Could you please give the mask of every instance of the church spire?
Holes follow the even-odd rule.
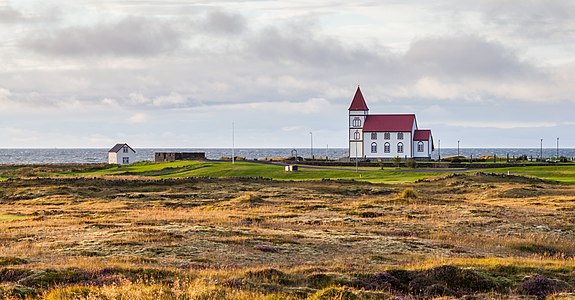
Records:
[[[351,111],[367,111],[369,110],[367,106],[362,93],[360,89],[359,84],[355,94],[355,95],[350,106],[348,110]]]

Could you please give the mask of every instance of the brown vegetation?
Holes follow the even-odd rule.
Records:
[[[49,299],[122,299],[121,295],[131,295],[131,299],[255,299],[273,295],[278,299],[375,299],[398,295],[461,297],[470,293],[489,298],[499,294],[530,294],[539,297],[544,294],[570,291],[575,283],[575,187],[542,182],[536,179],[479,174],[475,175],[452,175],[441,179],[397,186],[344,181],[284,182],[266,180],[210,179],[136,180],[49,178],[7,180],[0,183],[0,297],[45,297]]]

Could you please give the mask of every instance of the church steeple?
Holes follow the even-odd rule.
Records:
[[[365,101],[362,93],[359,86],[358,87],[354,97],[348,110],[351,111],[368,111],[369,109]]]

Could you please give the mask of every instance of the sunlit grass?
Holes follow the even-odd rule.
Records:
[[[160,178],[205,177],[256,177],[269,178],[277,180],[308,180],[337,179],[392,183],[413,182],[419,179],[427,178],[444,174],[437,172],[403,172],[404,169],[391,168],[361,167],[356,170],[354,167],[311,167],[301,166],[298,172],[285,172],[284,166],[249,162],[237,162],[233,164],[229,162],[203,162],[181,161],[166,163],[142,163],[88,172],[77,173],[74,175],[93,176],[118,175],[127,175],[150,176]]]
[[[8,221],[21,220],[27,219],[29,217],[19,215],[9,214],[0,214],[0,222]]]

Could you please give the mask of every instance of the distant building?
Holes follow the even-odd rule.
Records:
[[[136,151],[127,144],[116,144],[113,148],[108,151],[108,164],[119,164],[123,165],[128,164],[135,162],[135,157]]]
[[[349,109],[349,157],[354,158],[377,159],[389,159],[397,157],[404,158],[412,158],[424,160],[429,160],[434,150],[433,137],[430,129],[419,129],[417,123],[415,114],[368,114],[369,110],[359,87],[358,87]]]
[[[155,155],[155,162],[166,162],[182,160],[205,160],[206,158],[205,153],[203,152],[156,152]]]

